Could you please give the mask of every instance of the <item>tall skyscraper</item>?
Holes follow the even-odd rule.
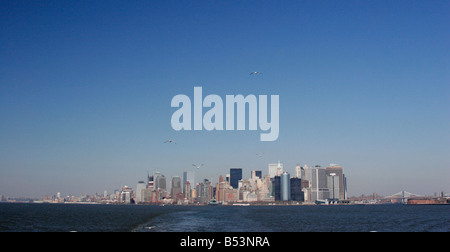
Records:
[[[302,168],[298,163],[295,169],[296,174],[296,178],[302,178]]]
[[[307,164],[305,164],[302,168],[302,177],[301,175],[302,180],[308,180],[309,182],[310,178],[310,174],[309,169]]]
[[[276,176],[273,178],[271,178],[271,185],[270,192],[272,197],[274,197],[275,201],[279,201],[282,200],[281,195],[281,176]]]
[[[269,174],[271,178],[274,178],[276,176],[281,176],[283,172],[283,165],[279,160],[277,164],[269,164]]]
[[[143,193],[142,189],[143,190],[146,189],[146,183],[143,181],[139,181],[136,188],[135,197],[135,203],[138,204],[144,202]]]
[[[154,177],[154,190],[155,190],[159,191],[159,195],[160,194],[158,198],[162,198],[166,196],[167,196],[167,192],[166,179],[164,175],[159,172],[155,172]]]
[[[347,199],[346,190],[346,181],[345,176],[343,172],[343,167],[335,164],[330,164],[330,166],[325,169],[326,174],[327,178],[327,186],[330,192],[330,199],[333,198],[339,200],[343,200]]]
[[[296,176],[297,178],[301,178],[303,180],[309,180],[309,173],[308,166],[306,164],[303,166],[301,166],[298,164],[295,169],[296,171]]]
[[[197,187],[197,199],[199,203],[203,204],[208,203],[212,198],[213,200],[213,186],[212,188],[211,183],[208,179],[204,179],[204,181],[203,182],[198,184]]]
[[[231,168],[230,171],[230,185],[235,189],[237,189],[239,185],[239,182],[242,178],[242,168]]]
[[[302,189],[302,179],[300,178],[295,177],[290,179],[290,191],[291,195],[290,200],[295,201],[303,202],[304,200],[304,193]]]
[[[189,181],[187,181],[184,185],[184,194],[185,198],[188,202],[189,203],[190,203],[192,202],[192,198],[191,185]]]
[[[312,202],[326,200],[330,198],[329,196],[329,192],[327,176],[326,171],[325,169],[318,165],[317,165],[312,168],[312,175],[311,180],[312,186],[312,190],[311,194]]]
[[[175,198],[178,194],[182,193],[182,191],[181,178],[178,176],[174,176],[172,179],[171,196],[173,198]]]
[[[191,186],[194,185],[195,185],[195,172],[193,171],[187,171],[183,172],[183,185],[187,184],[185,183],[188,182],[189,182]],[[187,193],[186,192],[183,186],[183,193]]]
[[[290,199],[291,190],[290,187],[290,174],[287,172],[283,172],[281,176],[281,200],[284,201],[289,201]]]

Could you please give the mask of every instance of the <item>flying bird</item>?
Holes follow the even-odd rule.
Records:
[[[203,165],[204,167],[204,164],[198,165],[192,164],[192,166],[196,167],[198,169],[202,167]]]
[[[256,155],[259,157],[263,157],[263,155],[264,153],[261,154],[257,153]]]
[[[177,143],[173,140],[168,140],[163,143],[172,143],[176,144]]]
[[[250,75],[252,75],[263,74],[260,72],[255,71],[256,72],[251,72]]]

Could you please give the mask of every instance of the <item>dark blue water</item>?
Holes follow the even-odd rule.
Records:
[[[64,204],[12,204],[2,203],[0,207],[0,232],[68,232],[72,231],[85,232],[253,232],[368,232],[372,231],[385,232],[450,232],[450,205],[398,205],[300,206],[250,206],[246,207],[232,206],[167,206],[123,205],[86,205]]]

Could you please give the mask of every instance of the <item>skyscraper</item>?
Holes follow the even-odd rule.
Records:
[[[281,176],[276,176],[273,178],[271,178],[271,196],[274,197],[275,201],[279,201],[282,199],[281,196]]]
[[[143,181],[139,181],[136,188],[135,197],[135,203],[138,204],[144,201],[143,194],[142,190],[146,189],[146,183]]]
[[[330,164],[330,166],[325,169],[326,174],[327,178],[327,187],[329,188],[330,194],[330,198],[338,199],[339,200],[343,200],[347,199],[346,190],[347,190],[346,185],[345,176],[343,172],[343,167],[335,164]]]
[[[253,170],[251,173],[251,178],[258,177],[261,179],[263,178],[262,175],[262,171],[257,171]]]
[[[213,200],[213,189],[211,185],[211,183],[208,179],[204,179],[204,181],[203,182],[198,184],[197,187],[197,199],[199,203],[203,204],[208,203],[212,198]]]
[[[304,193],[302,189],[302,179],[300,178],[295,177],[290,179],[290,193],[291,195],[290,200],[295,201],[303,202],[304,200]]]
[[[183,172],[183,185],[187,184],[185,183],[188,182],[189,182],[191,186],[194,185],[195,185],[195,172],[193,171],[185,171],[187,172]],[[185,188],[183,187],[183,193],[186,193]]]
[[[181,178],[178,176],[174,176],[172,179],[171,197],[174,198],[179,194],[183,192],[182,191]]]
[[[312,168],[312,175],[311,179],[312,185],[312,190],[311,197],[313,202],[318,201],[322,201],[328,199],[329,199],[329,191],[327,177],[326,170],[320,166],[318,165],[317,165]]]
[[[191,185],[189,181],[187,181],[184,185],[184,196],[188,203],[191,203],[192,202],[192,198]]]
[[[164,175],[159,172],[155,172],[154,177],[154,190],[158,190],[160,194],[158,198],[162,198],[166,196],[167,194],[166,179]]]
[[[239,180],[243,179],[242,178],[242,168],[231,168],[230,171],[230,185],[235,189],[237,189],[239,184]]]
[[[269,164],[269,174],[271,178],[274,178],[276,176],[281,176],[283,172],[283,165],[279,160],[277,164]]]
[[[290,174],[287,172],[283,172],[281,176],[281,200],[284,201],[289,201],[290,199],[291,190],[290,187]]]

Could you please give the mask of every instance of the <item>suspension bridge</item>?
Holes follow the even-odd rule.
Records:
[[[385,199],[389,200],[393,203],[407,203],[407,200],[411,198],[415,198],[424,197],[423,195],[416,194],[405,191],[401,191],[399,192],[394,194],[390,196],[385,197]]]

